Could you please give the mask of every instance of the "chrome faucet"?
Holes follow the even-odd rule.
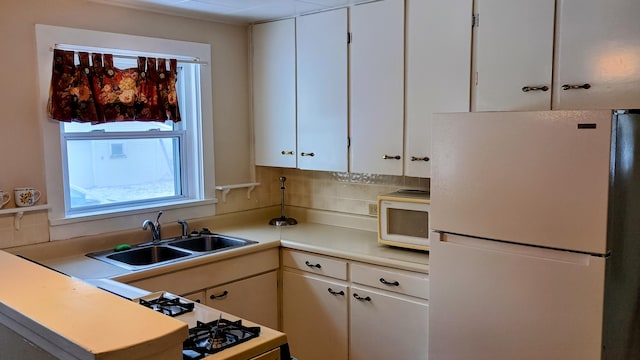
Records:
[[[152,235],[152,239],[153,243],[159,243],[161,239],[161,226],[159,222],[159,219],[163,212],[159,210],[155,223],[150,220],[144,220],[143,225],[142,223],[143,230],[148,230],[146,229],[150,228]]]
[[[186,221],[186,220],[181,219],[177,221],[182,227],[182,237],[184,238],[188,237],[188,224]]]

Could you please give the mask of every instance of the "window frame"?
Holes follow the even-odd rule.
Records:
[[[36,42],[38,53],[38,70],[40,95],[38,99],[38,107],[41,111],[42,117],[41,126],[43,138],[47,200],[49,206],[50,240],[58,240],[87,235],[137,228],[144,219],[155,217],[158,210],[164,211],[162,221],[167,222],[183,219],[206,217],[215,215],[215,178],[213,145],[212,94],[211,48],[209,44],[146,37],[140,36],[36,24]],[[196,123],[191,129],[187,129],[185,136],[189,137],[200,136],[195,147],[185,150],[181,156],[188,159],[189,174],[183,174],[188,187],[196,186],[195,195],[166,202],[162,204],[141,204],[125,210],[101,211],[89,214],[70,214],[66,212],[62,158],[61,123],[47,119],[46,105],[49,93],[51,74],[52,49],[59,44],[71,44],[79,47],[115,49],[134,54],[144,54],[171,57],[179,56],[184,58],[199,59],[200,87],[200,105],[194,110],[201,113],[201,121]],[[197,102],[190,106],[197,107]]]

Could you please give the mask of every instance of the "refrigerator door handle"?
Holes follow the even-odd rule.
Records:
[[[556,261],[586,266],[588,266],[594,256],[590,254],[573,252],[568,251],[507,242],[498,241],[446,233],[440,233],[438,241],[468,248],[473,248],[492,252],[531,257],[552,261]]]

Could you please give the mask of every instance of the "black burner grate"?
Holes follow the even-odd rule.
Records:
[[[139,299],[140,304],[162,313],[166,315],[174,317],[179,315],[193,311],[194,307],[194,303],[187,302],[183,302],[180,298],[169,298],[163,295],[159,297],[154,299],[147,300]]]
[[[189,329],[189,338],[183,342],[183,359],[201,359],[208,355],[214,354],[230,347],[244,342],[259,336],[260,332],[260,327],[249,327],[243,326],[241,320],[235,321],[230,321],[222,318],[208,323],[197,321],[196,327]]]

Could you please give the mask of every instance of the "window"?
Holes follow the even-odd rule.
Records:
[[[112,159],[119,158],[126,158],[126,154],[124,152],[124,147],[123,143],[111,143],[111,157]]]
[[[132,206],[162,204],[168,201],[197,198],[198,183],[189,186],[189,176],[196,176],[200,171],[201,165],[183,157],[201,137],[197,131],[192,131],[194,136],[186,136],[190,129],[199,129],[200,117],[199,109],[200,98],[199,65],[191,63],[178,63],[178,103],[186,105],[181,108],[182,122],[140,122],[136,121],[114,122],[93,125],[89,123],[66,122],[60,124],[61,144],[65,201],[65,212],[69,215],[107,211],[111,209],[126,209]],[[135,59],[114,57],[114,66],[123,69],[138,66]],[[128,157],[124,152],[125,145],[128,150]]]
[[[45,119],[43,126],[47,183],[47,198],[50,205],[51,238],[55,240],[94,233],[139,227],[143,219],[153,216],[159,210],[164,210],[163,222],[185,218],[209,216],[214,214],[213,145],[203,133],[212,132],[211,97],[210,45],[49,26],[37,24],[36,31],[40,55],[38,60],[40,77],[41,100],[47,96],[51,72],[52,47],[62,43],[67,50],[107,52],[117,54],[173,57],[178,59],[178,95],[182,121],[175,123],[125,121],[93,125],[89,123],[61,123]],[[137,66],[136,59],[128,56],[114,56],[114,66],[123,69]],[[194,58],[199,58],[201,63],[185,60]]]

